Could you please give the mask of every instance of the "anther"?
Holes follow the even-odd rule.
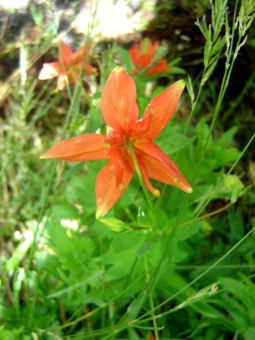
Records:
[[[107,148],[110,148],[111,146],[112,145],[108,142],[103,142],[103,146]]]
[[[156,111],[154,107],[155,106],[150,105],[149,108],[150,114],[154,115]]]
[[[154,189],[153,193],[155,197],[160,197],[160,191],[158,189]]]
[[[124,183],[120,183],[118,186],[118,189],[122,190],[125,186],[125,184]]]

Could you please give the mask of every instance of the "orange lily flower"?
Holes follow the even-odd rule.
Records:
[[[97,177],[95,186],[97,206],[96,218],[100,218],[107,213],[122,195],[128,186],[137,167],[147,188],[156,196],[160,195],[159,190],[153,187],[149,178],[177,187],[189,193],[193,190],[175,164],[153,141],[168,123],[176,108],[185,85],[184,80],[179,80],[158,95],[150,102],[145,110],[143,118],[139,119],[138,106],[136,100],[136,88],[133,80],[122,67],[116,67],[111,73],[102,92],[101,103],[101,109],[103,117],[107,125],[107,135],[90,133],[65,140],[59,142],[42,155],[41,158],[53,158],[71,162],[76,162],[93,160],[108,159],[108,163],[101,169]]]
[[[91,46],[84,45],[75,52],[72,52],[71,48],[62,41],[59,48],[59,62],[44,63],[42,69],[39,74],[38,79],[43,80],[49,79],[53,78],[58,77],[57,87],[55,91],[63,90],[66,86],[68,84],[76,83],[80,76],[82,67],[83,67],[83,75],[97,75],[97,70],[93,67],[87,63],[89,57]]]
[[[163,58],[158,60],[155,60],[156,53],[159,43],[158,41],[153,42],[149,39],[145,39],[135,44],[129,50],[129,52],[134,68],[132,71],[134,75],[136,75],[146,70],[146,76],[150,76],[169,71],[168,65],[167,64],[167,60]]]

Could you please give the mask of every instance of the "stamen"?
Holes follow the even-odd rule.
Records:
[[[149,107],[149,111],[151,115],[154,115],[156,111],[154,107],[155,106],[150,105]]]
[[[158,189],[154,189],[153,194],[155,197],[160,197],[160,191]]]
[[[108,142],[103,142],[103,146],[107,148],[110,148],[111,146],[112,145]]]
[[[121,183],[118,185],[118,189],[121,190],[125,187],[125,183]]]

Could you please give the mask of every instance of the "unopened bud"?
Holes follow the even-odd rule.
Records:
[[[124,222],[115,218],[105,218],[98,220],[101,222],[109,229],[115,231],[122,231],[127,228]]]

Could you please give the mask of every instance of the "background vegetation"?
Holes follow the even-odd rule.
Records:
[[[17,10],[1,10],[0,97],[0,125],[1,167],[0,171],[2,198],[0,212],[0,339],[244,339],[253,340],[255,336],[254,235],[255,214],[254,117],[255,88],[254,65],[255,32],[253,23],[255,6],[253,0],[231,1],[169,1],[149,2],[147,6],[127,1],[123,2],[139,22],[139,14],[148,15],[148,19],[140,19],[138,32],[122,32],[116,37],[104,36],[100,30],[100,2],[55,2],[47,1],[31,4],[25,13]],[[157,143],[178,165],[193,188],[193,193],[188,195],[175,188],[154,183],[162,192],[160,199],[154,199],[154,215],[156,223],[153,229],[149,210],[136,176],[123,196],[102,222],[95,219],[94,181],[104,162],[69,163],[39,160],[39,156],[51,146],[61,139],[105,128],[99,108],[101,92],[109,74],[116,65],[121,65],[130,72],[132,67],[128,51],[133,41],[146,37],[162,41],[157,58],[166,56],[170,69],[170,73],[147,78],[143,75],[135,77],[140,113],[153,97],[178,79],[186,79],[187,86],[174,117],[159,137]],[[57,60],[59,42],[62,38],[76,50],[89,38],[94,39],[90,63],[98,69],[100,75],[88,78],[59,92],[54,92],[56,81],[38,81],[38,75],[43,63]],[[73,23],[82,14],[90,18],[85,34]]]

